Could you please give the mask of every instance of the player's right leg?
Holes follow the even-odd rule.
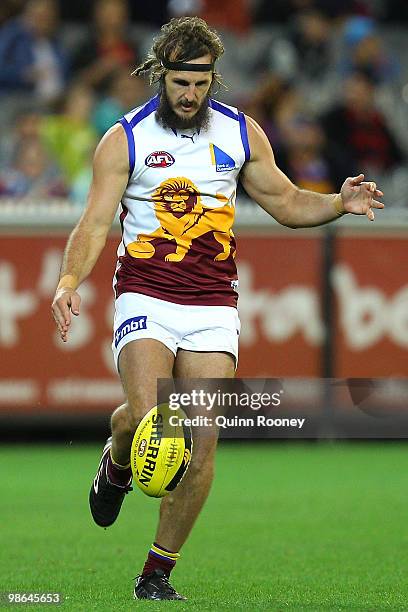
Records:
[[[175,354],[159,341],[151,339],[140,339],[128,343],[122,349],[119,359],[121,378],[128,401],[117,409],[113,414],[111,420],[112,435],[105,445],[96,475],[91,487],[89,499],[92,516],[99,526],[108,527],[115,521],[119,513],[125,496],[131,487],[130,452],[131,445],[136,428],[142,418],[157,402],[157,378],[171,378]]]

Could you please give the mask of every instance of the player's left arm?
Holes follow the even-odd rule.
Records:
[[[246,117],[248,136],[251,154],[250,159],[244,166],[241,175],[241,180],[245,189],[250,197],[254,200],[281,224],[292,228],[316,226],[330,222],[347,213],[367,216],[370,221],[374,220],[373,208],[382,209],[385,205],[376,199],[383,195],[374,182],[365,182],[363,173],[356,177],[350,177],[345,180],[339,194],[322,194],[301,189],[292,183],[289,179],[276,165],[272,149],[265,134],[258,124],[251,117]]]

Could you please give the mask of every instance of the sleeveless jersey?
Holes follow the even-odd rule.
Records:
[[[234,108],[209,99],[209,123],[207,128],[199,130],[175,130],[164,128],[155,118],[160,96],[156,96],[148,102],[125,115],[120,121],[127,135],[129,154],[129,179],[121,204],[122,241],[118,249],[118,259],[114,281],[115,297],[127,292],[135,292],[179,304],[237,306],[237,273],[234,259],[236,247],[232,227],[234,219],[237,179],[242,166],[250,157],[245,117]]]

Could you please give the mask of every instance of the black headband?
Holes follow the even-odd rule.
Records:
[[[177,71],[184,71],[203,72],[214,71],[214,63],[207,64],[203,64],[184,62],[173,62],[166,60],[162,60],[161,63],[162,66],[167,69]]]

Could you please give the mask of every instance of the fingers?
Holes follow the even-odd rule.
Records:
[[[81,301],[80,296],[76,293],[72,295],[71,300],[71,310],[73,314],[77,316],[79,315],[80,301]]]
[[[57,326],[61,338],[65,343],[67,340],[67,335],[69,327],[71,322],[71,318],[68,306],[60,299],[53,303],[52,310],[53,316]]]
[[[70,313],[68,307],[60,298],[53,303],[52,308],[53,315],[56,322],[58,326],[62,328],[70,324]]]
[[[67,336],[68,332],[68,326],[67,326],[63,329],[61,329],[60,334],[60,336],[63,342],[67,342],[68,338]]]
[[[373,181],[364,181],[364,174],[361,174],[356,177],[352,177],[348,179],[350,185],[355,187],[358,186],[362,186],[365,188],[376,197],[381,197],[384,195],[382,191],[378,189],[376,183]]]
[[[370,221],[374,221],[375,218],[374,209],[384,209],[384,204],[376,198],[380,198],[384,195],[382,191],[377,188],[377,184],[373,181],[364,181],[364,174],[362,173],[357,176],[347,178],[344,187],[347,187],[344,191],[348,204],[348,211],[357,214],[366,215]]]
[[[368,191],[372,199],[371,200],[368,209],[366,213],[367,218],[371,221],[375,221],[375,216],[373,208],[378,209],[383,209],[385,204],[373,198],[376,197],[383,197],[383,192],[377,189],[377,186],[375,182],[371,181],[372,182],[367,182],[362,184]]]
[[[382,191],[378,190],[375,182],[363,182],[362,181],[361,186],[365,187],[369,192],[377,197],[380,197],[384,195]]]
[[[363,182],[364,178],[364,173],[363,175],[362,173],[355,177],[351,177],[349,180],[350,184],[356,186],[356,185],[360,185]]]
[[[370,205],[366,213],[367,218],[371,221],[375,221],[375,216],[374,212],[372,208],[380,209],[384,208],[384,203],[373,200],[370,204]]]
[[[366,213],[367,218],[371,221],[374,221],[375,219],[374,210],[373,212],[372,208],[369,208]]]
[[[52,313],[58,329],[61,339],[66,343],[69,328],[71,324],[71,312],[76,315],[79,315],[80,297],[76,292],[68,291],[63,291],[62,293],[57,292],[56,296],[52,305]]]

